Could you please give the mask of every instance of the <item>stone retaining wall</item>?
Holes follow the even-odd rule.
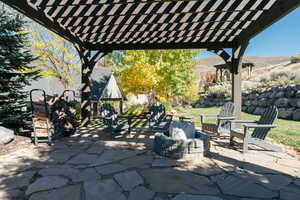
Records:
[[[276,86],[268,88],[260,88],[247,91],[243,93],[243,111],[248,113],[260,115],[264,112],[265,108],[271,105],[277,106],[279,110],[279,118],[295,120],[300,122],[300,85],[292,85],[288,86]]]
[[[248,90],[243,93],[243,104],[242,111],[252,114],[261,115],[268,106],[274,105],[278,107],[279,111],[279,118],[300,121],[300,85],[291,85],[287,86],[275,86],[267,88],[259,88]],[[222,106],[226,102],[230,101],[230,97],[204,97],[203,99],[197,107],[203,107]]]

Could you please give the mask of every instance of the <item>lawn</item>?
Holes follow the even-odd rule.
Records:
[[[296,147],[299,151],[300,147],[300,122],[288,120],[278,119],[276,123],[278,127],[271,130],[269,136],[276,141],[289,146]],[[178,111],[179,115],[189,115],[194,117],[194,121],[197,127],[201,126],[200,125],[200,114],[217,114],[221,108],[217,107],[213,107],[211,108],[181,108],[175,109]],[[259,116],[245,113],[242,113],[242,119],[251,120],[256,120],[260,117]]]

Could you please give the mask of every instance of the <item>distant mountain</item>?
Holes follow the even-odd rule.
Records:
[[[243,58],[243,62],[250,62],[254,63],[256,69],[257,68],[266,67],[271,65],[275,65],[288,62],[290,61],[290,57],[268,57],[250,56],[246,56]],[[211,72],[215,71],[214,65],[222,63],[224,63],[224,61],[219,57],[209,57],[207,58],[202,58],[197,60],[197,64],[198,63],[195,71],[203,73],[204,72]]]

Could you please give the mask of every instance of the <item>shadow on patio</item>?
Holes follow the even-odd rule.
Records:
[[[25,148],[5,156],[1,156],[0,183],[0,199],[61,200],[94,200],[98,199],[113,200],[133,199],[154,200],[185,200],[189,199],[196,200],[229,200],[270,199],[295,200],[299,198],[300,192],[300,162],[285,153],[273,153],[253,148],[245,155],[236,150],[228,148],[228,138],[218,139],[212,139],[211,153],[208,157],[196,160],[174,160],[157,156],[152,151],[152,145],[154,134],[144,127],[146,121],[136,121],[132,135],[115,136],[112,140],[108,132],[103,131],[100,124],[94,123],[94,125],[80,130],[73,136],[56,141],[53,146],[41,145],[37,147],[29,145]]]

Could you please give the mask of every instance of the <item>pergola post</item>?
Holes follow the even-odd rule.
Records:
[[[82,65],[81,68],[81,126],[86,126],[89,124],[91,117],[91,100],[90,98],[91,92],[90,77],[94,68],[94,67],[99,60],[107,54],[106,52],[97,51],[93,51],[80,47],[76,44],[75,46],[80,56]],[[95,52],[93,55],[91,53]]]
[[[233,48],[232,51],[231,69],[230,70],[232,74],[232,100],[235,105],[236,111],[236,119],[241,119],[242,103],[242,63],[241,61],[245,51],[248,45],[248,41],[238,45],[238,47],[237,48]]]

